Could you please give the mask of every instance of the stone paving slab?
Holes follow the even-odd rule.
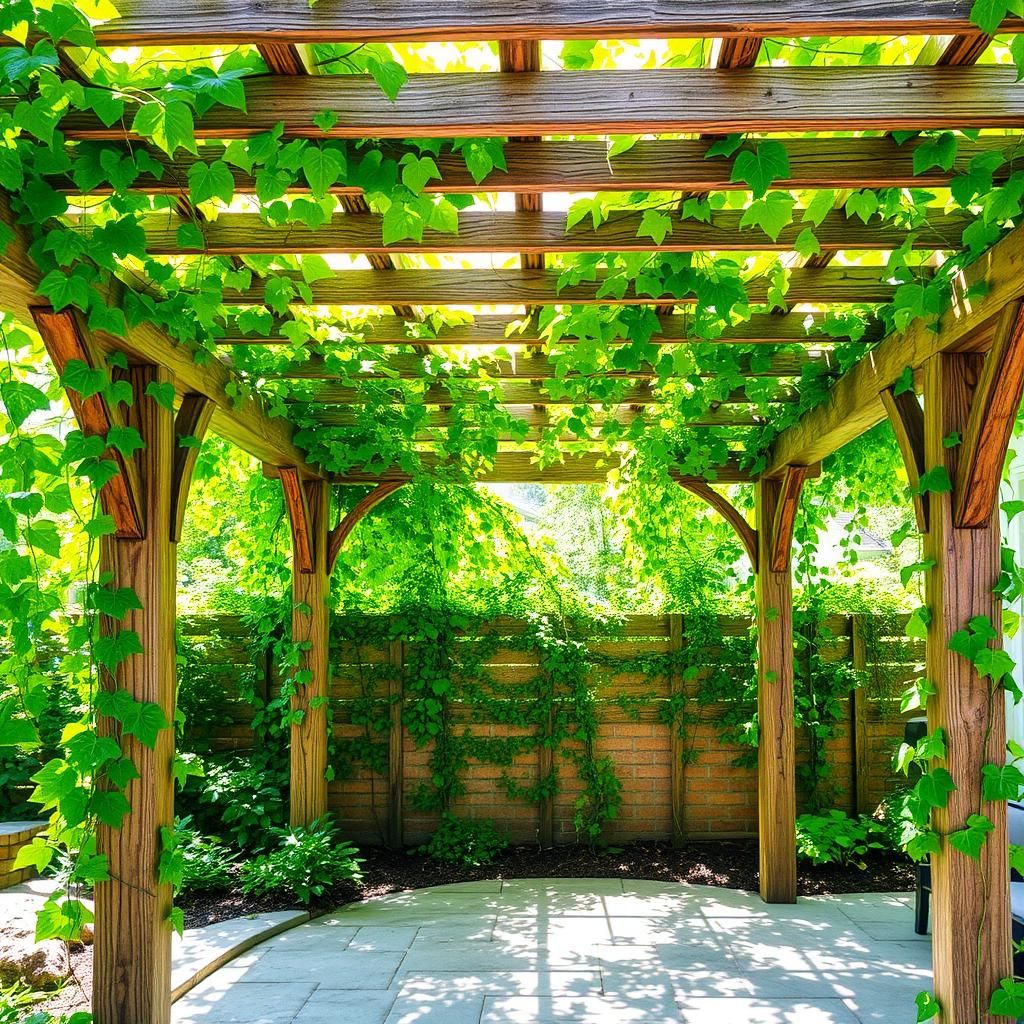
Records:
[[[812,898],[791,906],[766,906],[755,893],[638,881],[542,879],[478,883],[396,894],[358,904],[299,926],[264,943],[210,976],[174,1007],[173,1024],[556,1024],[897,1024],[915,1019],[914,995],[931,987],[929,939],[913,935],[911,898],[905,893]]]

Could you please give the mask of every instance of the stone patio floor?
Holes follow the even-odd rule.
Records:
[[[912,893],[807,897],[794,906],[767,906],[754,894],[725,889],[642,881],[557,879],[473,882],[397,894],[347,907],[274,937],[214,973],[173,1007],[173,1024],[623,1024],[900,1024],[916,1020],[915,995],[931,986],[931,942],[913,933]]]

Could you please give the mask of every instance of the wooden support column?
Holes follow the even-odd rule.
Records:
[[[119,739],[125,754],[132,759],[140,777],[128,784],[126,794],[132,809],[118,830],[98,824],[97,849],[108,857],[111,880],[96,884],[93,1007],[97,1024],[168,1024],[170,1018],[171,970],[171,885],[157,883],[157,866],[161,850],[160,829],[173,826],[174,806],[172,767],[174,752],[174,728],[163,728],[152,751],[129,735],[122,736],[113,719],[100,718],[100,731]],[[172,541],[171,487],[174,458],[174,426],[172,413],[144,393],[150,383],[166,384],[169,378],[165,370],[141,365],[126,372],[135,400],[125,414],[126,423],[138,430],[146,446],[134,455],[144,530],[142,538],[105,537],[101,546],[101,572],[112,574],[111,588],[132,588],[142,605],[119,622],[104,621],[103,630],[133,630],[138,634],[143,651],[122,662],[114,673],[100,673],[104,689],[127,690],[136,701],[158,703],[168,723],[173,721],[175,694],[175,654],[176,548]]]
[[[993,592],[1000,574],[1000,528],[995,506],[995,488],[990,487],[985,521],[973,529],[956,527],[954,494],[930,492],[924,558],[935,562],[926,579],[926,602],[931,614],[927,642],[926,673],[938,692],[928,701],[928,730],[944,729],[948,756],[943,763],[956,786],[945,808],[934,813],[935,828],[943,837],[964,827],[969,816],[981,812],[994,823],[977,860],[964,855],[943,839],[940,852],[932,858],[934,993],[942,1006],[942,1024],[976,1024],[1001,1020],[986,1013],[990,996],[1001,978],[1012,974],[1005,802],[981,802],[982,766],[1005,763],[1005,725],[1002,690],[990,694],[991,681],[979,677],[970,661],[949,649],[949,639],[975,616],[984,616],[999,630],[1000,602]],[[981,389],[984,357],[974,354],[943,354],[932,357],[924,366],[925,460],[927,467],[945,466],[956,491],[972,465],[968,446],[945,447],[942,440],[955,431],[966,437],[969,420],[985,397]],[[1001,473],[1002,458],[991,460],[991,472]],[[1003,378],[1001,386],[1015,389],[1019,381]]]
[[[327,812],[327,721],[326,708],[329,686],[329,577],[327,565],[330,486],[323,480],[301,481],[293,471],[282,469],[281,478],[293,534],[293,588],[292,637],[299,650],[291,702],[294,719],[291,728],[290,768],[290,822],[292,826],[306,825]]]
[[[783,481],[765,478],[755,484],[755,513],[758,543],[756,586],[756,615],[758,635],[757,666],[759,735],[758,758],[758,789],[760,894],[767,903],[792,903],[796,902],[795,797],[795,752],[793,674],[794,647],[791,570],[788,559],[782,572],[776,568],[776,555],[790,549],[793,519],[781,515],[783,490],[790,490]],[[789,537],[775,536],[776,526],[784,529],[788,520]]]

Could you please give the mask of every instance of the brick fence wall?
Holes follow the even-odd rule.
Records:
[[[600,727],[595,752],[612,758],[623,787],[620,815],[605,828],[604,837],[613,842],[672,836],[674,813],[681,835],[692,839],[754,835],[757,827],[756,769],[735,764],[747,748],[722,742],[720,720],[730,702],[696,703],[701,680],[711,669],[716,652],[709,653],[708,666],[686,681],[671,678],[672,673],[638,671],[638,656],[666,654],[685,641],[685,630],[670,617],[633,616],[603,636],[588,637],[588,647],[603,660],[590,683],[598,698]],[[903,735],[905,715],[900,714],[896,694],[920,669],[910,660],[922,653],[898,634],[903,625],[858,616],[832,619],[825,625],[833,637],[820,645],[825,661],[849,660],[866,673],[868,684],[843,703],[843,718],[826,751],[841,808],[870,812],[900,780],[891,771],[891,758]],[[405,844],[423,843],[436,826],[437,816],[417,810],[412,796],[420,784],[429,782],[430,746],[418,748],[404,728],[372,737],[388,748],[389,772],[375,772],[360,764],[329,786],[330,805],[354,840],[366,843],[386,841],[398,817]],[[235,699],[241,674],[248,671],[264,696],[279,687],[266,655],[254,660],[241,622],[225,619],[184,621],[182,631],[199,649],[202,672],[217,681],[224,695],[225,721],[207,737],[214,749],[244,751],[252,746],[251,707]],[[382,645],[338,643],[331,652],[334,735],[340,747],[365,734],[363,725],[353,723],[353,709],[370,701],[387,718],[389,693],[400,699],[403,672],[414,646],[400,641]],[[466,790],[452,809],[461,816],[492,819],[517,842],[534,841],[541,833],[544,808],[509,797],[502,782],[503,773],[526,787],[542,776],[541,753],[532,749],[504,767],[472,761],[464,774]],[[501,618],[487,628],[500,635],[486,658],[485,672],[508,694],[527,689],[540,672],[537,656],[511,641],[525,631],[525,623]],[[582,788],[573,765],[557,752],[553,759],[559,774],[559,791],[550,810],[554,842],[575,842],[574,803]],[[525,734],[524,730],[484,720],[468,706],[455,711],[455,732],[497,738]],[[673,687],[681,688],[693,718],[681,740],[658,716]],[[720,625],[725,636],[745,635],[749,623],[723,618]],[[617,698],[643,695],[650,698],[628,714]],[[798,729],[798,762],[807,761],[806,734]]]

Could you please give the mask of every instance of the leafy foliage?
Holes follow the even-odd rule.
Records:
[[[493,863],[499,854],[509,845],[507,837],[498,832],[491,821],[478,821],[459,818],[449,812],[444,812],[440,824],[428,843],[420,847],[417,852],[423,853],[436,860],[468,867],[477,867]]]

